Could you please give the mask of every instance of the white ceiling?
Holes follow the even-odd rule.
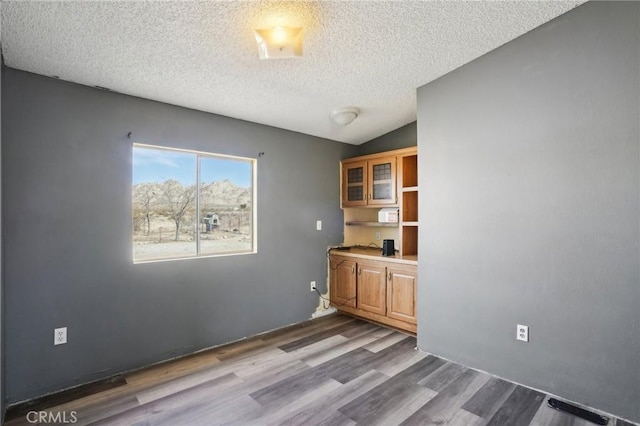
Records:
[[[349,143],[360,144],[416,120],[416,88],[425,84],[550,20],[582,3],[575,1],[493,1],[489,2],[429,1],[322,1],[312,2],[234,1],[184,2],[164,1],[136,2],[89,1],[63,2],[2,1],[1,49],[7,66],[91,86],[102,86],[118,92],[264,124]],[[259,59],[252,30],[276,25],[304,27],[304,54],[302,58],[266,61]],[[362,113],[352,124],[341,128],[328,119],[333,108],[356,105]]]

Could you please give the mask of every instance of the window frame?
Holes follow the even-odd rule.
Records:
[[[257,158],[244,157],[240,156],[208,152],[181,148],[177,148],[134,142],[131,148],[131,157],[132,161],[131,168],[132,173],[130,182],[132,195],[131,202],[130,220],[132,220],[131,235],[131,257],[134,264],[153,263],[182,260],[256,254],[258,249],[257,218]],[[197,232],[195,234],[195,239],[196,253],[193,255],[175,255],[164,257],[157,257],[146,259],[135,259],[133,239],[134,235],[133,215],[134,211],[133,190],[134,185],[133,180],[133,153],[135,148],[150,149],[187,154],[191,154],[195,156],[196,164],[195,170],[196,176],[195,184],[196,188],[194,206],[196,214],[195,220]],[[251,247],[249,250],[236,251],[227,251],[216,253],[210,253],[202,254],[199,228],[201,217],[200,207],[201,183],[201,158],[225,159],[237,161],[243,161],[250,164],[251,176],[251,203]]]

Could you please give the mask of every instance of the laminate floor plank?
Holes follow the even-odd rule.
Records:
[[[379,330],[381,326],[367,322],[363,322],[365,323],[354,327],[349,328],[340,333],[343,337],[352,338],[357,337],[361,335],[366,334],[372,331]],[[390,334],[394,331],[388,329],[390,332],[386,334]]]
[[[221,362],[215,354],[205,353],[194,355],[178,361],[165,363],[147,368],[140,371],[125,375],[126,382],[130,385],[139,385],[148,383],[152,384],[172,379],[179,376],[201,370],[210,368],[215,365]]]
[[[278,347],[285,352],[289,352],[317,342],[339,334],[345,337],[343,333],[348,331],[359,330],[365,326],[362,324],[358,324],[354,322],[349,322],[351,323],[342,324],[332,328],[324,329],[310,335],[305,336],[293,341],[280,346]]]
[[[290,400],[301,393],[318,386],[323,382],[330,380],[320,371],[316,369],[310,369],[274,384],[248,394],[262,406],[278,401],[286,400]]]
[[[80,426],[83,425],[91,424],[129,410],[134,409],[140,406],[140,403],[134,395],[114,400],[109,400],[102,404],[89,407],[78,412],[76,416],[78,421],[75,424]],[[69,413],[75,410],[69,410],[65,408],[58,408],[59,411]]]
[[[324,374],[343,384],[347,383],[372,369],[371,363],[375,357],[375,354],[362,348],[357,348],[353,350],[317,366],[313,368],[320,370]]]
[[[325,380],[314,386],[302,389],[291,398],[285,399],[280,399],[275,402],[271,402],[256,409],[251,412],[237,418],[238,423],[280,424],[284,419],[306,407],[309,402],[324,405],[324,400],[330,393],[335,392],[343,385],[333,380]]]
[[[417,384],[421,382],[426,378],[443,367],[451,364],[446,361],[431,355],[424,356],[425,357],[406,367],[400,372],[393,376],[397,380],[405,381]]]
[[[269,343],[259,338],[250,338],[252,339],[243,340],[227,346],[227,345],[207,351],[209,356],[214,356],[221,361],[232,358],[236,358],[246,353],[254,352],[269,345]]]
[[[458,364],[448,362],[429,374],[417,382],[417,384],[428,388],[437,392],[439,392],[449,385],[453,381],[467,370],[466,368]]]
[[[232,372],[240,376],[245,376],[249,374],[256,374],[260,372],[291,361],[292,357],[287,354],[276,347],[268,347],[257,353],[253,353],[249,356],[241,356],[216,365],[209,370],[203,370],[200,374],[216,374],[223,375]]]
[[[397,361],[398,358],[402,358],[417,352],[416,347],[416,341],[414,337],[408,336],[404,336],[404,338],[376,352],[376,367],[380,367],[386,362],[390,362]],[[365,349],[377,343],[386,339],[389,335],[384,337],[362,347]],[[391,333],[391,335],[395,335],[397,333]]]
[[[268,371],[262,372],[249,377],[242,377],[243,383],[227,391],[227,396],[233,397],[243,394],[249,394],[277,383],[312,369],[307,364],[296,360],[289,363],[280,365]]]
[[[379,339],[391,333],[392,330],[379,327],[372,329],[368,329],[367,333],[350,338],[346,341],[329,349],[325,350],[302,359],[303,361],[312,366],[316,366],[335,358],[348,352],[366,345]]]
[[[365,346],[363,348],[375,353],[377,353],[389,347],[411,337],[407,335],[399,332],[394,332],[384,337]],[[415,337],[414,339],[414,348],[415,346]]]
[[[347,343],[350,340],[340,335],[336,335],[320,341],[293,351],[288,353],[292,357],[299,360],[303,360],[312,356],[329,351],[334,348],[340,345]]]
[[[149,389],[138,392],[136,395],[141,405],[192,388],[201,384],[211,382],[215,383],[217,379],[224,379],[231,374],[223,369],[210,369],[203,372],[190,374],[186,376],[174,379],[161,385],[157,385]]]
[[[407,425],[444,424],[450,422],[467,400],[484,385],[490,376],[468,369],[465,371],[433,398],[410,416],[400,424]]]
[[[232,371],[240,377],[250,377],[261,374],[261,373],[270,371],[284,365],[297,361],[297,359],[293,356],[274,347],[273,351],[269,351],[269,356],[261,356],[259,354],[249,362],[245,362],[241,364],[231,365],[226,369]]]
[[[378,352],[374,368],[389,376],[394,376],[420,361],[428,356],[427,354],[415,349],[415,339],[411,337]]]
[[[534,390],[526,388],[522,386],[517,386],[509,396],[505,402],[487,424],[490,426],[498,426],[508,424],[529,425],[545,398],[545,395]]]
[[[146,420],[135,423],[125,423],[123,424],[164,426],[175,426],[179,425],[190,426],[212,426],[226,424],[238,425],[236,419],[244,413],[256,407],[258,404],[245,394],[244,396],[228,401],[223,404],[204,401],[196,405],[191,405],[188,409],[178,410],[173,410],[166,412],[153,414]]]
[[[312,423],[321,426],[352,426],[358,424],[341,413],[336,411],[332,411],[331,416],[323,420],[318,423]]]
[[[352,317],[339,315],[333,315],[331,316],[325,317],[307,322],[302,327],[278,330],[261,335],[261,339],[270,344],[276,346],[281,346],[300,339],[320,331],[336,327],[350,323],[354,324],[358,324],[360,321]]]
[[[133,424],[138,422],[160,417],[176,411],[187,411],[205,405],[210,405],[212,395],[222,394],[229,388],[241,381],[238,377],[231,373],[210,381],[202,383],[193,387],[179,391],[137,406],[133,408],[119,412],[108,417],[101,417],[100,420],[93,418],[87,418],[83,412],[78,416],[80,420],[89,424],[101,425],[114,424]]]
[[[516,385],[496,377],[492,377],[488,381],[477,393],[462,406],[463,409],[484,419],[489,420],[508,397],[515,388]]]
[[[380,372],[372,370],[345,384],[335,391],[325,397],[320,403],[314,400],[310,402],[295,413],[281,420],[280,424],[285,425],[304,425],[317,424],[329,418],[334,412],[332,408],[335,408],[348,403],[382,383],[389,378]]]
[[[394,415],[397,410],[417,400],[417,405],[421,405],[436,395],[436,393],[426,388],[400,380],[390,378],[376,387],[350,402],[339,407],[338,410],[346,416],[360,424],[369,425],[379,420],[385,416],[389,416]]]
[[[224,392],[220,392],[210,395],[208,405],[219,412],[221,420],[216,423],[224,423],[227,421],[235,420],[237,424],[243,418],[254,419],[256,410],[263,407],[248,395],[258,391],[274,384],[275,383],[284,381],[294,376],[311,371],[310,367],[303,363],[297,361],[292,364],[281,366],[276,370],[263,373],[259,375],[243,379],[241,383],[238,383],[225,389]],[[230,415],[235,412],[231,409],[238,400],[246,400],[247,396],[253,402],[247,405],[245,410],[236,410],[235,417]],[[183,409],[188,411],[192,408],[188,405],[184,405]],[[201,405],[199,401],[196,401],[197,405]]]
[[[43,399],[42,405],[12,407],[14,414],[27,407],[58,413],[76,412],[78,425],[137,425],[206,426],[287,425],[303,426],[336,425],[394,426],[400,424],[469,426],[592,426],[584,420],[549,408],[545,402],[549,396],[417,350],[415,337],[348,316],[335,315],[298,324],[122,375],[120,385],[115,387],[84,387],[67,394],[62,393]],[[31,425],[23,415],[6,421],[7,426]],[[633,426],[628,422],[612,417],[607,426]]]
[[[484,419],[463,409],[459,409],[447,422],[446,425],[453,426],[481,426],[486,423],[486,419]]]

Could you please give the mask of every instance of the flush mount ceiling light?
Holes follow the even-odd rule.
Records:
[[[282,59],[302,56],[302,28],[291,28],[280,26],[268,29],[255,29],[254,33],[258,46],[259,55],[260,59]]]
[[[342,126],[346,126],[355,120],[358,116],[360,112],[358,108],[352,107],[345,107],[343,108],[336,109],[332,111],[331,116],[332,121],[337,124]]]

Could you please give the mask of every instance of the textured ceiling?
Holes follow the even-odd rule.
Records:
[[[584,1],[505,1],[501,2],[353,1],[291,2],[254,1],[178,2],[167,1],[129,2],[87,1],[62,2],[2,1],[2,51],[7,66],[82,84],[105,87],[118,92],[264,124],[358,145],[416,119],[416,88],[429,82],[573,8]],[[259,59],[252,30],[276,25],[304,27],[304,54],[302,58],[266,61]],[[331,110],[345,106],[357,106],[362,114],[350,125],[341,128],[328,120]]]

